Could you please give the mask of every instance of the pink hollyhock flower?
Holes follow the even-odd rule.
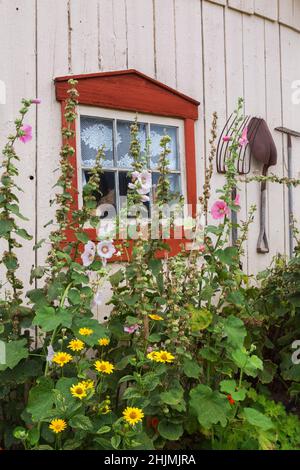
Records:
[[[237,194],[234,200],[234,205],[236,206],[240,206],[240,196],[241,195]]]
[[[139,176],[140,173],[137,171],[133,171],[131,175],[133,180],[136,180]]]
[[[204,246],[203,244],[199,246],[199,249],[200,253],[204,253],[205,251],[205,244]]]
[[[248,127],[246,126],[243,131],[242,134],[241,138],[239,139],[239,143],[242,147],[247,145],[249,142],[247,136],[248,131]]]
[[[32,138],[32,127],[29,125],[22,125],[20,129],[21,135],[19,136],[19,140],[24,143],[25,143],[29,142]]]
[[[227,135],[223,137],[223,142],[227,142],[232,140],[232,137]]]
[[[111,258],[114,254],[116,251],[116,249],[112,241],[110,240],[105,240],[98,243],[97,248],[98,255],[106,260]]]
[[[84,266],[89,266],[94,260],[95,256],[95,252],[96,248],[95,247],[95,243],[91,241],[88,241],[84,247],[84,251],[81,256],[82,261]]]
[[[147,348],[147,353],[149,353],[153,351],[155,349],[153,347],[149,346]]]
[[[39,99],[31,99],[31,103],[34,104],[39,105],[37,104],[41,104],[41,100]]]
[[[132,334],[140,328],[141,327],[137,324],[136,324],[129,326],[125,326],[124,328],[124,332],[129,333],[127,334]]]
[[[229,214],[229,209],[225,201],[223,201],[219,200],[214,203],[211,210],[212,217],[215,219],[220,219]]]

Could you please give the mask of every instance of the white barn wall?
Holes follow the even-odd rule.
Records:
[[[20,98],[38,95],[44,103],[36,109],[32,109],[27,119],[37,131],[37,139],[22,147],[21,180],[26,191],[21,200],[23,212],[31,218],[31,222],[25,224],[37,241],[46,236],[49,230],[43,227],[52,216],[54,208],[49,209],[48,202],[53,196],[54,171],[58,164],[60,140],[60,106],[55,99],[53,78],[60,75],[135,68],[201,101],[199,119],[196,125],[198,188],[200,194],[208,148],[209,131],[212,111],[218,111],[220,127],[233,109],[239,96],[245,97],[245,111],[266,118],[271,129],[281,124],[300,130],[300,107],[291,103],[291,83],[300,78],[300,0],[170,0],[6,0],[0,0],[0,79],[7,83],[7,105],[0,105],[1,145],[12,126]],[[256,243],[259,231],[258,214],[251,228],[245,259],[245,265],[252,274],[266,266],[277,252],[288,253],[288,228],[287,195],[282,187],[268,186],[268,229],[271,252],[267,255],[256,255]],[[242,202],[241,219],[245,219],[251,204],[259,204],[259,184],[240,185]],[[29,249],[30,243],[25,241],[21,256],[21,274],[24,279],[27,267],[35,262],[42,263],[48,248],[44,247],[37,256]],[[273,133],[278,148],[278,164],[272,171],[281,176],[286,174],[286,140],[281,135]],[[294,176],[300,176],[300,142],[294,141]],[[300,190],[295,190],[295,215],[300,219]],[[214,173],[213,178],[214,189],[222,183],[223,177]],[[262,170],[258,165],[252,168],[256,174]],[[30,175],[36,176],[34,180],[29,179]]]

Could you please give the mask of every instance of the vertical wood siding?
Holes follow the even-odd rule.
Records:
[[[60,139],[60,106],[55,100],[53,77],[66,74],[135,68],[201,101],[199,121],[196,130],[198,188],[200,194],[208,150],[209,132],[212,112],[218,111],[220,128],[235,106],[239,96],[245,97],[245,112],[265,118],[271,129],[282,124],[300,131],[300,105],[291,104],[292,82],[300,79],[300,0],[277,1],[269,0],[88,0],[0,0],[0,79],[7,83],[7,105],[0,105],[1,146],[12,126],[21,98],[39,96],[43,102],[36,110],[32,109],[27,119],[38,132],[27,146],[18,145],[22,153],[20,182],[26,189],[20,201],[24,214],[31,217],[31,221],[24,224],[37,241],[46,236],[49,229],[43,226],[52,218],[54,209],[49,208],[48,202],[53,196],[54,170],[58,167]],[[248,271],[254,273],[269,264],[275,254],[288,252],[287,238],[288,228],[287,195],[284,188],[268,185],[268,232],[271,251],[266,255],[256,255],[256,243],[259,230],[257,213],[255,223],[251,226],[245,261]],[[247,186],[241,182],[240,188],[242,204],[240,219],[245,220],[251,204],[259,205],[260,184],[252,183]],[[36,256],[28,247],[30,242],[24,242],[21,258],[21,275],[25,280],[25,270],[35,262],[42,263],[49,247],[45,246]],[[273,132],[278,151],[278,165],[270,171],[282,176],[287,174],[286,139],[281,135]],[[294,150],[294,177],[300,177],[300,141],[293,140]],[[300,189],[295,191],[295,214],[300,221]],[[213,187],[222,184],[223,177],[214,172]],[[262,168],[254,163],[253,174],[259,174]]]

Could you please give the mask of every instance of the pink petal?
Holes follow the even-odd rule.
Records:
[[[35,105],[41,104],[41,100],[39,99],[32,99],[31,102],[33,104],[37,104]]]
[[[223,141],[226,142],[233,140],[232,139],[232,137],[227,135],[223,137]]]

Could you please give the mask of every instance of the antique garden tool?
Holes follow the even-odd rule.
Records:
[[[216,160],[217,172],[222,174],[226,173],[226,162],[230,150],[231,142],[236,124],[237,115],[232,114],[227,121],[220,136],[217,147]],[[236,160],[236,167],[238,174],[245,175],[250,172],[251,164],[252,152],[250,147],[250,152],[247,152],[248,145],[246,143],[245,145],[241,145],[238,151],[238,156]],[[245,116],[243,120],[238,124],[237,129],[240,136],[247,130],[247,137],[249,141],[254,142],[258,128],[259,122],[255,121],[252,121],[251,116]],[[237,213],[233,210],[231,213],[232,229],[232,245],[235,245],[238,236],[237,231]],[[235,187],[232,191],[232,200],[235,200],[237,192]]]
[[[277,150],[271,133],[266,123],[263,119],[255,117],[251,119],[249,126],[255,126],[257,130],[254,138],[250,135],[248,136],[249,144],[253,157],[258,161],[263,163],[263,176],[266,176],[270,166],[276,165],[277,161]],[[267,190],[266,180],[261,182],[261,196],[260,219],[260,231],[257,244],[257,253],[269,253],[269,245],[266,230],[266,212]]]
[[[288,178],[292,178],[292,137],[300,137],[300,133],[284,127],[278,127],[274,129],[287,135],[287,144],[288,166]],[[293,255],[294,244],[293,237],[292,222],[293,224],[293,190],[291,184],[288,187],[288,198],[289,220],[289,247],[290,257],[294,256]]]

